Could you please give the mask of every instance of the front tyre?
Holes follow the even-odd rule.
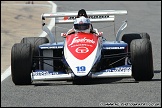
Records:
[[[134,41],[133,39],[130,45],[131,54],[132,70],[132,75],[136,81],[148,81],[152,79],[154,75],[153,68],[153,63],[152,48],[151,41],[147,39],[135,39]]]
[[[12,80],[15,85],[30,85],[32,83],[31,80],[32,64],[32,52],[31,45],[29,44],[19,43],[15,43],[17,44],[14,44],[11,50],[11,72]]]

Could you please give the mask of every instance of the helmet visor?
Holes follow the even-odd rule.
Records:
[[[83,24],[74,24],[74,28],[77,30],[84,30],[89,29],[89,24],[87,23]]]

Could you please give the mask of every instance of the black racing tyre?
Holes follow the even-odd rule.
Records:
[[[22,43],[27,43],[31,44],[32,49],[33,51],[33,55],[38,55],[39,53],[39,45],[46,43],[49,43],[49,40],[45,37],[26,37],[22,39],[21,42]]]
[[[29,44],[19,43],[15,43],[17,44],[14,44],[11,50],[11,72],[12,80],[15,85],[30,85],[32,83],[31,80],[32,64],[32,52],[31,45]]]
[[[31,45],[33,52],[33,56],[39,56],[39,45],[47,43],[49,43],[49,40],[45,37],[26,37],[22,39],[21,42],[22,43],[27,43],[31,44]],[[37,60],[38,61],[33,61],[33,63],[36,63],[35,66],[36,69],[39,69],[39,61]]]
[[[150,41],[150,37],[148,33],[139,33],[142,39],[149,39]]]
[[[128,52],[130,52],[130,44],[132,40],[137,39],[149,39],[150,41],[150,37],[148,33],[131,33],[129,34],[125,34],[123,35],[121,40],[127,43],[128,45]]]
[[[135,39],[137,40],[132,40],[130,47],[131,52],[131,56],[132,70],[132,75],[136,81],[148,81],[152,79],[154,75],[153,68],[153,63],[152,48],[151,41],[147,39]]]

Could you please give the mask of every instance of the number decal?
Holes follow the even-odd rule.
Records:
[[[86,71],[86,67],[84,66],[78,66],[76,67],[78,72],[81,72]]]

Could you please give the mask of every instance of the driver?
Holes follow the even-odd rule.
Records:
[[[90,19],[88,18],[86,18],[83,16],[80,17],[75,19],[73,28],[68,31],[67,33],[68,35],[76,32],[81,32],[90,33],[91,25]]]
[[[76,18],[76,20],[74,22],[74,30],[75,32],[79,32],[90,33],[91,25],[90,27],[91,23],[89,19],[90,18],[86,18],[83,16],[79,17],[81,18]]]
[[[100,35],[100,34],[97,29],[93,29],[92,26],[92,25],[89,18],[85,18],[84,16],[80,16],[80,17],[75,19],[73,28],[68,31],[67,34],[68,35],[73,34],[71,33],[81,32],[88,33],[92,33],[96,34],[96,36]]]
[[[90,23],[90,27],[86,30],[84,30],[85,32],[90,33],[96,33],[97,34],[98,33],[97,29],[93,29],[93,27],[90,21],[90,20],[87,15],[86,11],[83,9],[82,9],[78,11],[78,14],[75,21],[74,20],[74,24],[75,26],[76,21],[79,20],[83,20],[83,17],[87,19],[89,22],[87,23]],[[69,35],[76,32],[77,30],[78,32],[78,30],[74,28],[74,27],[73,25],[73,28],[68,31],[67,34],[68,35]],[[81,17],[82,17],[81,19],[77,19]],[[83,30],[82,31],[83,33]]]

